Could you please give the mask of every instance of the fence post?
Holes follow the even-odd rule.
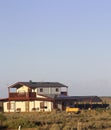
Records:
[[[21,130],[21,125],[19,125],[18,130]]]
[[[82,122],[78,122],[77,126],[77,130],[82,130]]]

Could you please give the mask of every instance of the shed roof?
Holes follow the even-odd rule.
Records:
[[[31,88],[34,88],[47,87],[45,88],[50,87],[60,87],[58,88],[63,87],[64,87],[68,88],[69,87],[58,82],[34,82],[30,81],[28,82],[18,82],[8,87],[11,88],[18,88],[24,85]]]
[[[97,96],[60,96],[55,99],[59,100],[63,100],[61,101],[66,100],[64,101],[68,100],[71,100],[79,102],[102,102],[102,100]]]

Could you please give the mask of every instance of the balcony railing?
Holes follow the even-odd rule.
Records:
[[[12,92],[10,93],[9,94],[9,98],[36,98],[36,92],[29,92],[17,93]]]

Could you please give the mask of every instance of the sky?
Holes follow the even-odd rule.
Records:
[[[72,96],[84,96],[88,95],[107,96],[111,96],[111,6],[111,0],[47,0],[0,0],[0,98],[7,97],[8,93],[7,87],[17,82],[22,81],[28,81],[30,80],[38,82],[59,82],[69,86],[68,94]]]

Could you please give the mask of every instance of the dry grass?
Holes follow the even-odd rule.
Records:
[[[60,112],[42,113],[8,113],[3,115],[7,118],[6,119],[3,123],[4,126],[7,126],[7,128],[13,129],[13,128],[17,129],[20,124],[22,126],[22,130],[58,130],[77,130],[78,126],[78,122],[82,130],[111,130],[111,110],[106,110],[108,111],[102,110],[92,110],[90,111],[83,111],[79,114],[73,114],[75,113],[69,114],[64,112]],[[34,129],[31,129],[32,128]]]

